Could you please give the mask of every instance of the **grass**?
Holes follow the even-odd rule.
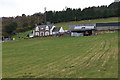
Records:
[[[27,35],[32,32],[32,30],[28,30],[30,31],[23,32],[13,36],[11,37],[14,38],[17,40],[19,40],[23,38],[27,38]]]
[[[55,26],[61,26],[65,29],[68,29],[68,25],[73,24],[79,24],[92,23],[105,23],[116,22],[120,22],[118,19],[120,17],[114,17],[110,18],[106,18],[100,19],[86,20],[77,21],[65,22],[55,24]]]
[[[3,43],[3,78],[117,78],[118,76],[118,38],[117,33],[108,33],[110,34],[105,34],[94,36],[74,37],[69,37],[53,38],[33,39],[27,40],[23,40],[7,42]]]

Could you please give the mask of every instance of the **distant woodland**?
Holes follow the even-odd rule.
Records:
[[[32,15],[28,15],[22,14],[22,16],[10,17],[2,17],[2,32],[3,30],[2,35],[5,36],[11,36],[16,34],[19,33],[29,30],[33,29],[35,26],[35,24],[46,24],[46,22],[53,23],[65,22],[72,21],[78,21],[82,20],[95,19],[101,18],[116,17],[120,17],[120,2],[116,2],[112,3],[108,6],[100,6],[96,7],[92,6],[94,7],[89,7],[82,10],[80,9],[82,8],[74,9],[65,7],[67,8],[61,11],[47,11],[44,13],[38,12],[40,13],[36,13]]]

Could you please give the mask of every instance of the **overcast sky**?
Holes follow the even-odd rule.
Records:
[[[65,9],[65,6],[72,8],[80,8],[82,9],[86,7],[93,6],[109,5],[110,4],[115,1],[113,0],[0,0],[0,17],[9,17],[13,16],[14,17],[18,15],[21,16],[23,13],[27,15],[31,15],[37,12],[42,12],[43,14],[44,10],[44,7],[47,7],[47,11],[51,10],[54,11],[52,10],[59,11]]]

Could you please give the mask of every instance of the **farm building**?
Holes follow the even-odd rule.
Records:
[[[104,33],[108,33],[113,32],[119,30],[119,27],[117,26],[120,26],[120,23],[92,23],[90,24],[78,24],[70,25],[68,26],[68,30],[71,31],[71,36],[83,36],[92,35]]]
[[[118,31],[120,28],[120,23],[96,23],[96,28],[95,29],[96,33],[95,31],[96,34],[109,33]]]
[[[68,29],[69,29],[70,32],[71,30],[71,36],[80,36],[93,35],[95,31],[95,24],[77,24],[75,25],[69,25]]]

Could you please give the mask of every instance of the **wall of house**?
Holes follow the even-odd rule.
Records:
[[[36,36],[47,36],[55,34],[60,32],[61,33],[65,32],[64,31],[62,27],[60,29],[58,32],[53,32],[53,29],[56,27],[54,26],[53,25],[51,29],[50,30],[48,26],[46,26],[45,30],[43,29],[39,31],[39,27],[37,26],[33,31],[33,35]]]
[[[39,31],[35,31],[35,36],[40,36],[40,35]]]
[[[39,30],[39,29],[38,25],[33,31],[33,35],[36,36],[49,36],[50,35],[50,31],[48,26],[47,25],[45,30]]]
[[[50,35],[52,35],[54,33],[52,32],[55,26],[51,26],[53,27],[50,29]]]
[[[64,31],[62,27],[61,27],[59,32],[63,33]]]

